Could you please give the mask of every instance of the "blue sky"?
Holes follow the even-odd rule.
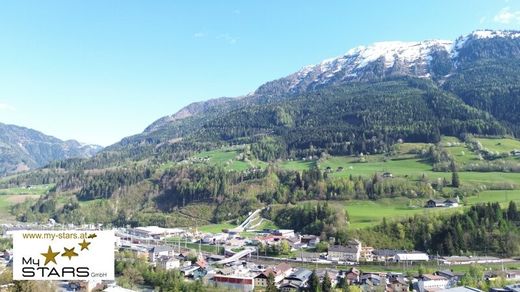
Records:
[[[264,82],[290,74],[303,66],[342,54],[353,47],[379,41],[397,40],[452,39],[476,29],[520,29],[520,1],[515,0],[355,1],[196,1],[64,0],[28,1],[0,0],[0,122],[27,126],[62,139],[75,139],[85,142],[109,145],[127,136],[141,132],[147,125],[164,115],[172,114],[189,103],[221,96],[239,96],[252,91]]]

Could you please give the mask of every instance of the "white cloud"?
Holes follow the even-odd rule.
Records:
[[[488,17],[484,16],[480,18],[480,24],[482,24],[486,22],[487,22],[487,18]]]
[[[193,37],[196,38],[201,38],[206,37],[206,33],[202,32],[197,32],[193,34]]]
[[[493,17],[494,21],[500,23],[504,24],[508,24],[515,23],[520,24],[520,10],[513,10],[513,11],[508,7],[506,7],[499,11],[500,12]]]
[[[217,35],[217,39],[225,40],[228,44],[233,45],[237,43],[238,42],[238,38],[230,35],[229,33],[224,33],[226,34],[222,34],[218,36]]]
[[[10,111],[14,111],[16,110],[15,107],[12,106],[8,104],[4,103],[0,103],[0,110]]]

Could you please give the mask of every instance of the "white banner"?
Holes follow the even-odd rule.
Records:
[[[113,231],[40,231],[31,230],[29,231],[18,231],[12,232],[13,238],[13,280],[114,280],[114,247],[115,239]]]

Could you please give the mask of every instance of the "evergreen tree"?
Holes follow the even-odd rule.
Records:
[[[320,292],[320,282],[315,270],[313,270],[309,280],[309,291],[312,292]]]
[[[330,292],[332,289],[332,285],[331,280],[328,274],[328,272],[326,272],[323,279],[322,286],[322,292]]]
[[[340,277],[337,283],[336,287],[339,288],[346,288],[348,285],[347,281],[345,277]]]
[[[266,292],[276,292],[278,291],[276,287],[275,278],[273,272],[269,273],[267,280]]]
[[[458,188],[460,186],[460,182],[459,175],[457,171],[453,171],[452,174],[452,187]]]
[[[508,220],[515,221],[519,220],[519,215],[516,203],[514,201],[510,201],[507,212],[507,216]]]

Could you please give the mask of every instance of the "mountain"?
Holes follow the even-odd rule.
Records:
[[[434,143],[434,147],[406,152],[406,157],[420,160],[421,167],[428,164],[435,170],[450,170],[460,167],[440,142],[442,135],[455,136],[473,144],[472,134],[486,136],[520,136],[520,31],[474,31],[451,41],[385,42],[349,50],[345,55],[310,66],[286,77],[266,83],[250,94],[238,97],[225,97],[194,103],[171,115],[159,119],[139,134],[125,138],[88,159],[73,159],[52,163],[48,167],[3,180],[2,185],[6,187],[44,183],[54,184],[52,191],[32,205],[19,206],[15,213],[21,221],[42,220],[50,216],[59,222],[99,222],[123,225],[199,226],[204,222],[219,222],[245,216],[251,211],[274,202],[286,206],[290,202],[333,198],[342,192],[346,199],[367,199],[401,196],[426,198],[434,196],[436,191],[432,186],[440,187],[439,180],[429,181],[427,177],[398,177],[394,180],[383,179],[376,175],[344,177],[344,181],[329,180],[323,172],[324,163],[331,157],[346,157],[353,163],[364,163],[366,156],[383,161],[402,158],[396,156],[398,142]],[[467,155],[472,167],[481,167],[486,171],[518,168],[517,160],[495,160],[495,155],[480,161]],[[283,164],[298,161],[298,168],[285,169]],[[475,184],[474,192],[481,190],[481,184]],[[495,180],[486,187],[497,188]],[[92,201],[92,204],[81,204],[77,201]],[[300,168],[300,162],[309,167]]]
[[[431,40],[416,42],[380,42],[372,45],[353,48],[344,55],[305,67],[293,74],[264,84],[248,95],[235,98],[226,97],[191,104],[172,115],[157,120],[142,133],[125,139],[108,149],[121,149],[131,147],[177,145],[180,141],[240,143],[255,140],[254,136],[267,134],[282,135],[282,140],[302,126],[298,131],[307,132],[317,130],[308,128],[309,118],[320,120],[322,116],[308,116],[309,106],[319,101],[324,106],[340,109],[341,115],[333,111],[324,114],[335,121],[334,127],[351,129],[342,135],[358,136],[361,132],[382,133],[381,128],[386,127],[385,132],[394,138],[410,138],[416,140],[424,135],[409,129],[414,118],[414,112],[434,112],[426,127],[435,133],[460,135],[466,132],[478,134],[501,134],[520,135],[519,116],[515,113],[520,107],[520,72],[517,68],[520,63],[520,31],[505,31],[479,30],[452,40]],[[408,101],[418,107],[414,110],[410,109],[409,117],[405,111],[402,124],[377,125],[377,129],[368,127],[367,120],[375,117],[381,121],[386,120],[385,111],[399,110],[402,105],[397,99],[403,86],[407,90],[419,89],[423,93],[418,93]],[[353,102],[349,108],[342,108],[323,97],[335,91],[348,93]],[[234,128],[227,122],[236,120],[237,112],[261,112],[264,118],[254,122],[251,116],[242,116],[239,128]],[[468,123],[451,115],[466,112],[480,116],[471,128]],[[293,119],[291,126],[279,131],[274,130],[281,124],[276,118],[281,114]],[[377,98],[365,101],[371,94],[372,89],[392,101],[388,104],[384,102],[376,102]],[[425,94],[451,106],[442,111],[434,108],[441,103],[431,101],[423,102]],[[300,107],[287,106],[296,99],[306,100]],[[344,142],[356,142],[343,138]]]
[[[27,170],[43,166],[51,161],[77,157],[86,158],[92,156],[102,149],[102,146],[82,144],[74,140],[63,141],[54,137],[46,135],[40,132],[30,129],[13,125],[9,125],[0,123],[0,175],[3,175]]]

